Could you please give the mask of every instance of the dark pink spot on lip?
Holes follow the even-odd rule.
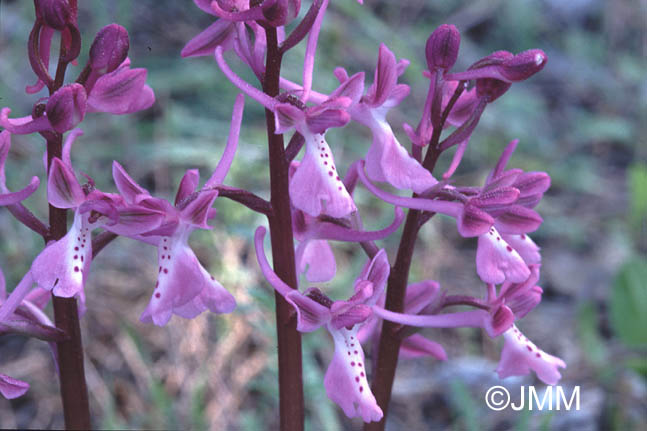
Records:
[[[331,176],[333,176],[333,172],[331,171],[329,171],[329,176],[333,177]]]
[[[79,247],[74,247],[74,250],[77,251],[79,250]]]
[[[363,392],[363,388],[361,385],[359,388],[360,393],[361,392]]]
[[[532,347],[528,346],[527,347],[528,351],[532,352]]]
[[[357,356],[358,353],[357,349],[356,351],[355,349],[354,354],[356,354]]]
[[[75,272],[79,272],[79,267],[77,266],[75,266],[74,269]]]
[[[511,246],[510,248],[509,244],[507,247],[506,245],[506,248],[508,252],[512,252],[513,250]]]
[[[162,295],[158,292],[159,293],[155,293],[155,297],[158,298],[162,297],[160,296]]]
[[[168,273],[168,269],[166,268],[165,267],[163,271],[166,275]]]
[[[339,191],[342,191],[342,187],[340,185],[338,188]]]
[[[81,262],[85,261],[84,260],[84,256],[81,256]]]
[[[540,353],[536,353],[536,357],[539,357],[537,358],[541,357]]]
[[[355,366],[355,362],[354,361],[350,363],[351,366]]]
[[[360,381],[360,377],[356,377],[355,379],[357,383],[358,382]]]
[[[500,241],[501,238],[499,237],[495,238],[498,240],[496,241]]]
[[[361,372],[360,374],[363,378],[364,376],[364,372]]]
[[[78,259],[78,255],[74,255],[73,258],[73,259],[77,260],[75,259]]]
[[[324,161],[324,165],[327,165],[328,164],[327,161]]]
[[[525,235],[523,234],[521,234],[520,238],[523,240],[525,240]]]

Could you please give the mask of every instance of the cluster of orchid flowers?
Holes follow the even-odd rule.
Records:
[[[294,289],[276,274],[266,259],[263,243],[265,228],[256,229],[255,248],[262,273],[275,290],[294,308],[298,332],[311,332],[325,325],[334,342],[335,353],[323,380],[327,395],[350,417],[360,417],[366,422],[382,420],[383,412],[372,393],[362,345],[371,342],[375,353],[385,319],[407,327],[479,327],[492,337],[505,338],[497,373],[502,377],[527,374],[532,370],[547,384],[556,384],[566,363],[534,346],[514,325],[541,301],[539,248],[529,236],[543,221],[534,209],[551,183],[547,173],[505,169],[518,141],[509,143],[482,186],[456,186],[452,180],[484,109],[517,82],[525,80],[545,67],[546,55],[538,48],[515,54],[500,50],[479,60],[463,72],[453,72],[461,38],[455,26],[441,25],[430,35],[425,49],[429,89],[418,126],[402,125],[411,143],[411,153],[400,143],[386,115],[409,95],[410,87],[398,81],[410,63],[380,44],[372,83],[367,86],[364,71],[351,76],[341,66],[333,72],[341,85],[328,95],[311,88],[317,41],[329,0],[315,0],[302,20],[288,36],[284,26],[299,15],[300,0],[264,0],[253,6],[246,0],[193,0],[198,7],[218,20],[190,41],[181,52],[183,57],[213,56],[221,71],[236,87],[273,113],[275,134],[294,132],[286,153],[295,266],[309,283],[326,283],[336,276],[336,264],[330,241],[358,242],[369,256],[347,299],[332,300],[322,288]],[[155,94],[146,84],[146,69],[130,69],[128,34],[124,28],[114,23],[99,31],[89,51],[89,60],[74,83],[63,85],[47,71],[53,34],[61,32],[60,62],[74,62],[81,48],[75,7],[65,0],[36,0],[36,19],[29,41],[29,60],[39,81],[26,89],[27,94],[50,88],[50,96],[37,101],[30,116],[9,119],[10,108],[0,110],[0,204],[49,242],[8,298],[0,272],[0,333],[22,333],[54,343],[66,337],[42,311],[51,296],[77,297],[83,313],[85,286],[93,256],[117,234],[154,245],[158,250],[158,280],[140,320],[164,326],[174,314],[190,319],[203,312],[228,313],[235,309],[235,299],[200,263],[187,242],[193,229],[211,229],[207,222],[215,216],[214,200],[231,188],[222,185],[235,156],[243,111],[243,95],[239,95],[234,105],[230,133],[221,161],[202,187],[197,169],[188,170],[182,179],[173,203],[154,197],[129,176],[117,161],[111,169],[118,194],[100,191],[88,175],[81,183],[71,163],[72,145],[83,132],[77,127],[87,112],[132,113],[151,107]],[[407,286],[403,311],[388,310],[385,291],[391,270],[387,253],[373,242],[394,234],[404,219],[403,209],[420,212],[422,224],[438,213],[455,219],[459,235],[476,239],[476,271],[483,283],[483,297],[451,295],[434,280],[421,280]],[[47,228],[21,203],[39,187],[38,176],[17,193],[6,189],[4,168],[12,135],[39,133],[48,140],[65,138],[60,157],[47,155],[47,198],[52,206],[73,211],[73,222],[63,238],[50,239]],[[267,29],[272,27],[284,52],[308,36],[301,85],[280,77],[281,93],[274,98],[240,78],[229,66],[224,54],[230,50],[262,81],[266,75]],[[346,126],[352,120],[367,127],[373,136],[364,158],[351,164],[345,175],[339,172],[325,135],[329,128]],[[352,194],[359,183],[383,202],[394,205],[394,222],[379,231],[365,231]],[[407,330],[399,350],[404,357],[431,356],[444,361],[448,356],[439,343]],[[24,394],[29,385],[0,373],[0,392],[9,399]],[[431,171],[436,158],[456,146],[449,168],[437,180]],[[251,208],[263,208],[263,201],[247,191],[239,191],[238,200]],[[378,182],[411,194],[408,198],[383,189]],[[469,311],[445,312],[446,306],[470,306]],[[455,128],[440,141],[444,128]],[[305,148],[301,161],[293,160]]]

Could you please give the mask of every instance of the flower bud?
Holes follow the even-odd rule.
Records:
[[[126,59],[129,48],[129,39],[128,34],[125,28],[117,24],[113,23],[102,28],[96,35],[89,52],[89,63],[94,71],[101,74],[109,73],[113,71]]]
[[[458,54],[460,42],[460,34],[457,28],[453,25],[444,24],[440,26],[431,34],[426,43],[426,57],[429,70],[442,69],[445,71],[449,70],[455,64]]]
[[[75,83],[61,88],[50,97],[46,105],[46,111],[47,117],[52,127],[56,132],[63,133],[73,128],[82,121],[85,114],[86,108],[87,97],[85,89],[82,85]]]
[[[69,21],[71,16],[70,7],[66,0],[39,0],[36,4],[37,14],[40,15],[48,26],[56,30],[63,30]]]
[[[510,81],[515,82],[524,80],[528,78],[543,69],[547,61],[547,56],[541,49],[532,49],[520,53],[504,61],[501,68],[501,74]]]

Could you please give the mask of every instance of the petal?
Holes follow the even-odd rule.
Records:
[[[345,305],[350,304],[345,301],[337,301],[331,306],[331,311],[333,314],[330,324],[334,329],[338,330],[342,328],[351,328],[357,324],[365,322],[372,313],[371,309],[369,306],[362,304],[349,305],[348,307]]]
[[[67,234],[59,240],[49,244],[35,259],[31,268],[34,280],[38,286],[48,290],[53,290],[54,295],[64,297],[72,297],[83,292],[84,280],[87,275],[92,258],[92,247],[91,234],[88,228],[84,226],[82,215],[77,211],[74,217],[74,222]]]
[[[158,211],[139,206],[118,207],[118,223],[104,227],[110,231],[119,235],[131,236],[149,232],[159,228],[165,217],[163,212]]]
[[[182,58],[213,55],[214,51],[217,46],[223,45],[227,46],[233,35],[234,27],[230,21],[219,19],[190,40],[184,47],[181,52]]]
[[[491,311],[488,319],[485,320],[484,324],[484,328],[491,338],[497,337],[506,331],[511,328],[515,319],[515,315],[509,307],[505,305],[502,305]]]
[[[286,301],[293,306],[297,313],[297,330],[301,332],[310,332],[315,330],[330,321],[331,317],[331,313],[330,309],[295,290],[293,290],[285,296]]]
[[[299,244],[296,251],[296,262],[300,274],[305,272],[307,281],[314,283],[331,281],[334,277],[336,272],[336,264],[333,252],[327,241],[323,240],[306,240]]]
[[[13,399],[21,396],[25,394],[29,388],[29,384],[23,381],[18,380],[4,374],[0,373],[0,392],[5,398],[9,399]]]
[[[209,211],[218,195],[218,191],[216,190],[200,191],[195,198],[188,203],[185,207],[181,209],[180,216],[183,221],[193,226],[205,229],[210,229],[210,227],[207,223]]]
[[[188,233],[186,229],[182,229],[170,237],[162,237],[158,246],[158,259],[159,267],[157,283],[154,292],[146,309],[139,319],[146,324],[152,322],[159,326],[164,326],[176,309],[181,307],[192,301],[214,282],[209,274],[203,268],[194,253],[188,245]]]
[[[190,319],[207,310],[219,314],[226,314],[232,312],[236,306],[236,301],[232,294],[226,290],[223,286],[200,265],[200,268],[207,283],[200,294],[191,301],[184,305],[174,309],[174,313],[182,317]]]
[[[440,285],[435,280],[427,280],[420,282],[408,285],[405,296],[405,305],[404,309],[406,314],[417,314],[424,310],[428,306],[437,298],[440,290]]]
[[[342,408],[345,414],[350,418],[360,416],[365,422],[378,421],[384,416],[373,395],[366,378],[366,372],[364,366],[364,354],[357,338],[357,326],[350,330],[344,328],[337,330],[329,325],[328,329],[333,337],[335,345],[334,355],[324,378],[324,384],[328,397]]]
[[[314,217],[324,214],[337,218],[345,217],[356,210],[355,204],[338,175],[330,149],[322,135],[308,135],[306,139],[306,153],[300,165],[290,181],[289,188],[290,197],[293,205],[297,208]]]
[[[174,205],[178,205],[181,201],[187,197],[197,189],[199,182],[199,173],[197,169],[188,169],[182,178],[176,194]]]
[[[120,193],[128,203],[133,203],[137,201],[138,196],[143,195],[150,195],[147,190],[138,185],[127,173],[123,167],[117,162],[113,161],[112,173],[115,184]]]
[[[48,179],[48,200],[50,204],[58,208],[74,208],[79,206],[85,199],[85,195],[71,167],[65,165],[60,158],[54,158],[50,167]]]
[[[390,272],[390,266],[386,252],[384,249],[380,249],[376,255],[371,260],[365,264],[359,277],[355,282],[355,292],[358,292],[359,282],[361,280],[366,280],[372,283],[373,288],[373,292],[369,301],[365,302],[370,305],[373,305],[382,294],[386,285]]]
[[[430,340],[419,334],[414,334],[404,339],[401,345],[399,353],[401,357],[409,359],[430,356],[440,360],[447,360],[447,355],[442,345],[434,341]]]
[[[40,182],[39,177],[33,177],[29,185],[22,189],[16,192],[0,193],[0,206],[6,206],[21,202],[30,196],[38,189]]]
[[[494,223],[494,219],[486,212],[468,203],[464,205],[464,206],[457,219],[457,229],[461,236],[466,237],[471,237],[483,235],[491,228]]]
[[[386,121],[381,121],[377,127],[372,127],[373,137],[372,144],[366,155],[366,168],[368,177],[375,181],[386,181],[393,186],[399,189],[407,189],[420,193],[436,184],[436,180],[428,170],[423,167],[419,162],[409,155],[405,148],[396,139],[391,128]]]
[[[0,112],[0,125],[13,134],[17,134],[21,135],[44,131],[53,130],[52,126],[48,120],[46,115],[34,119],[30,116],[12,119],[8,118],[11,111],[9,108],[3,108]]]
[[[524,282],[530,274],[530,270],[517,251],[513,248],[502,238],[496,229],[493,226],[486,234],[479,236],[476,257],[477,272],[480,278],[486,283],[499,284],[508,281],[515,283]]]
[[[536,244],[529,236],[524,234],[519,235],[509,234],[502,234],[502,238],[519,253],[522,258],[527,265],[536,264],[541,263],[541,256],[539,252],[540,248]]]
[[[495,225],[497,229],[506,234],[523,234],[534,231],[539,228],[543,220],[539,214],[533,210],[520,205],[510,205],[503,209],[501,214],[497,213]]]
[[[381,106],[387,100],[396,84],[398,76],[397,71],[395,55],[388,48],[385,44],[381,44],[379,50],[377,66],[375,70],[374,81],[370,89],[366,98],[368,104],[375,106]]]
[[[539,348],[522,334],[515,325],[503,334],[505,342],[501,355],[501,359],[496,370],[500,378],[505,378],[509,376],[519,376],[528,374],[531,369],[535,371],[538,378],[548,385],[554,385],[560,380],[561,376],[558,368],[566,368],[566,364],[562,359],[548,354]]]
[[[297,127],[297,125],[303,122],[305,118],[305,113],[300,109],[293,105],[285,103],[276,105],[275,109],[276,119],[276,133],[283,133],[293,128]]]
[[[134,112],[133,107],[137,105],[137,101],[141,95],[147,78],[147,73],[146,69],[131,69],[128,67],[120,67],[114,71],[99,78],[92,89],[87,100],[88,108],[88,112],[106,112],[114,114],[123,114]]]
[[[339,109],[328,109],[314,116],[307,116],[306,123],[310,132],[317,134],[322,134],[328,129],[334,127],[342,127],[348,123],[351,119],[350,115],[347,111]]]
[[[329,98],[346,97],[352,100],[351,104],[357,103],[361,97],[363,93],[364,87],[364,82],[365,76],[364,72],[359,72],[350,77],[346,76],[346,78],[338,88],[332,93]]]

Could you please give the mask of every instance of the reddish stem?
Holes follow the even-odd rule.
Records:
[[[273,264],[276,274],[287,284],[293,288],[297,288],[297,283],[289,193],[288,164],[285,154],[283,135],[275,134],[275,117],[273,112],[265,109],[268,138],[272,214],[269,218]],[[296,321],[292,308],[278,292],[276,292],[276,320],[278,349],[280,424],[281,430],[304,430],[304,407],[302,377],[302,358],[300,333],[296,329]],[[279,93],[279,83],[282,55],[279,50],[276,29],[268,26],[266,30],[267,46],[267,62],[263,90],[268,95],[275,98]]]
[[[383,431],[385,426],[395,373],[397,366],[399,351],[402,339],[398,333],[402,326],[385,320],[379,342],[377,361],[377,365],[372,382],[372,390],[380,407],[382,408],[384,415],[381,421],[368,423],[364,427],[364,431]],[[409,210],[400,242],[395,262],[391,270],[388,282],[385,309],[396,312],[403,312],[405,295],[408,282],[408,278],[417,235],[422,223],[423,211]],[[434,128],[427,153],[422,164],[429,172],[433,172],[436,163],[442,151],[438,147],[442,128],[450,112],[463,90],[463,86],[459,85],[453,96],[442,113],[439,126]]]

